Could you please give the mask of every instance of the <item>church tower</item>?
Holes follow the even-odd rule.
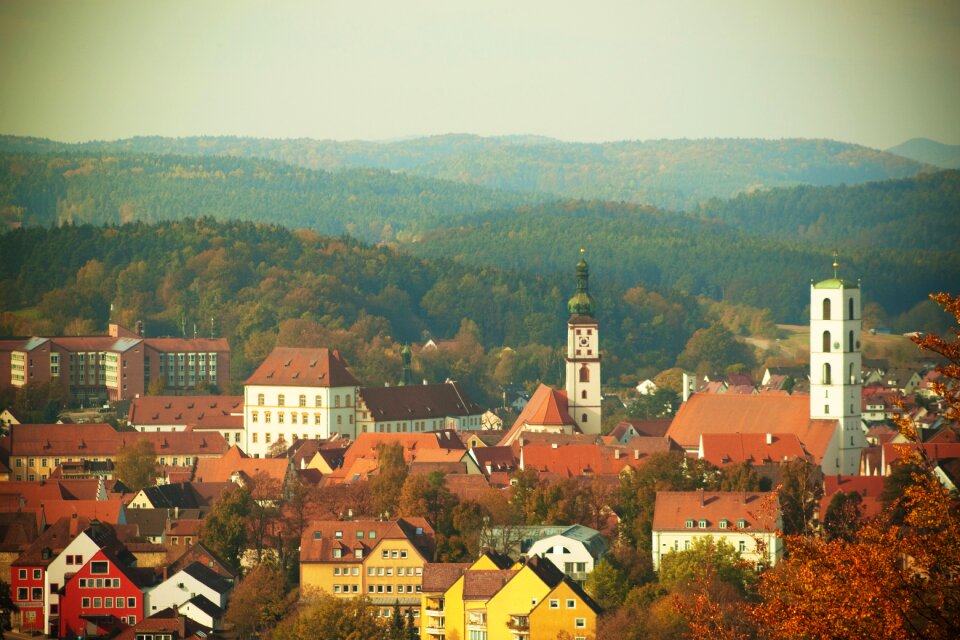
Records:
[[[601,428],[601,406],[600,359],[598,324],[594,316],[595,306],[588,290],[588,266],[582,255],[585,251],[581,248],[581,258],[576,267],[576,291],[567,304],[569,312],[566,363],[566,390],[569,413],[583,433],[599,435]]]
[[[847,282],[837,277],[837,256],[834,252],[834,277],[811,285],[810,358],[810,419],[815,420],[835,420],[838,424],[833,441],[834,460],[824,459],[822,466],[827,475],[859,475],[861,451],[866,446],[864,433],[861,425],[861,294],[859,283]]]

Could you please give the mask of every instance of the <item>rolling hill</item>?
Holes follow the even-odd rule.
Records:
[[[960,145],[949,145],[924,138],[914,138],[887,150],[891,153],[920,162],[948,169],[960,169]]]

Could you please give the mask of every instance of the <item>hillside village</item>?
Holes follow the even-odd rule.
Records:
[[[921,450],[942,484],[954,493],[960,481],[960,426],[947,412],[937,386],[951,382],[932,362],[907,370],[864,359],[860,283],[833,275],[810,285],[810,356],[807,365],[719,375],[683,374],[675,416],[623,420],[605,428],[604,414],[624,400],[603,390],[601,354],[618,348],[603,342],[585,259],[579,259],[568,306],[563,385],[509,393],[513,413],[477,404],[457,380],[414,382],[411,348],[403,349],[403,375],[389,386],[364,386],[342,354],[333,348],[275,347],[243,383],[243,395],[197,395],[197,388],[230,387],[230,346],[224,338],[154,338],[113,323],[104,337],[37,336],[0,340],[0,385],[25,393],[33,385],[61,385],[73,403],[90,408],[82,420],[25,425],[10,408],[0,413],[0,579],[9,580],[13,629],[57,637],[187,638],[250,637],[281,619],[251,623],[239,612],[270,571],[289,578],[300,600],[365,598],[385,628],[433,640],[601,638],[603,613],[622,604],[624,585],[658,575],[678,554],[721,539],[751,571],[774,567],[784,557],[783,535],[819,535],[879,514],[903,486],[903,460]],[[659,392],[649,379],[637,386],[641,396]],[[126,408],[115,425],[102,418],[118,407]],[[905,422],[917,429],[917,442],[897,426]],[[415,349],[443,349],[443,341],[430,341]]]

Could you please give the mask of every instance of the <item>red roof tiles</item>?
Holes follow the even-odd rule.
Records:
[[[246,385],[300,386],[311,387],[334,387],[359,386],[357,379],[348,371],[347,366],[338,351],[332,351],[326,348],[303,348],[277,347],[271,353],[247,380]]]
[[[760,464],[787,461],[797,458],[808,458],[797,436],[791,433],[762,434],[758,433],[738,434],[701,434],[701,442],[700,457],[718,467],[749,461],[756,465]]]
[[[702,532],[722,532],[737,529],[741,531],[768,532],[778,530],[779,510],[775,493],[743,492],[706,492],[701,490],[686,492],[657,492],[653,523],[653,529],[659,531],[681,531],[694,530]],[[701,520],[705,520],[706,527],[699,526]],[[726,527],[720,524],[726,520]],[[739,526],[741,519],[743,526]]]

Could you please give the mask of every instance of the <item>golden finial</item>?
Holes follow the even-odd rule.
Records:
[[[835,249],[832,254],[834,259],[833,262],[834,276],[835,280],[838,276],[838,269],[839,265],[838,258],[838,251]]]
[[[581,255],[585,254],[585,248],[581,247],[580,249],[580,253]]]

